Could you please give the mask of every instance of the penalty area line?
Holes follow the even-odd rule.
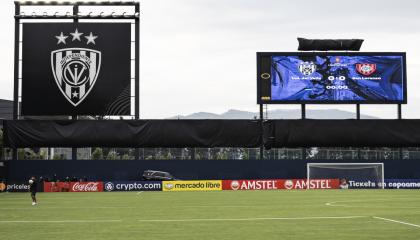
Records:
[[[374,219],[380,219],[380,220],[392,222],[406,225],[415,227],[420,228],[420,225],[418,225],[406,222],[396,220],[392,219],[379,217],[373,216]]]
[[[256,221],[277,220],[303,220],[324,219],[346,219],[363,218],[367,216],[326,216],[324,217],[320,216],[318,217],[284,217],[262,218],[224,218],[196,219],[151,219],[137,220],[140,222],[190,222],[209,221]]]

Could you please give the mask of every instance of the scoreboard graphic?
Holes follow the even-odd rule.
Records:
[[[406,89],[405,53],[342,53],[333,52],[323,53],[303,53],[298,52],[294,53],[257,53],[258,75],[258,103],[377,103],[407,103]]]

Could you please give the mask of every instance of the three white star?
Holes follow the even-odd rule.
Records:
[[[83,33],[79,33],[77,27],[74,33],[69,33],[73,36],[72,41],[73,41],[77,39],[78,41],[82,41],[81,40],[80,38]]]
[[[81,41],[81,35],[83,35],[83,33],[78,32],[78,31],[77,27],[73,33],[70,33],[71,36],[72,34],[72,41],[79,40],[77,41]],[[59,36],[55,36],[58,40],[57,45],[61,43],[66,44],[66,38],[67,40],[68,36],[64,35],[62,31]],[[89,36],[84,36],[87,40],[87,46],[90,42],[91,43],[95,45],[95,39],[99,37],[98,36],[94,36],[92,32],[91,31]]]
[[[55,36],[58,40],[57,45],[61,43],[66,44],[65,40],[67,40],[65,39],[69,37],[62,34],[64,33],[62,31],[61,34],[59,36]]]
[[[87,46],[90,42],[91,43],[95,44],[95,39],[99,36],[93,36],[92,32],[91,31],[89,36],[85,36],[85,37],[87,40]]]

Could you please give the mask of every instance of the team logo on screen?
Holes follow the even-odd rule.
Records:
[[[73,106],[77,106],[86,98],[93,88],[98,76],[101,64],[101,52],[96,50],[85,48],[63,48],[51,52],[51,65],[53,74],[57,85],[59,89],[64,96]],[[70,33],[73,37],[71,41],[78,41],[82,43],[81,36],[84,33],[79,33],[77,28],[74,33]],[[66,39],[69,38],[62,33],[58,36],[55,37],[58,39],[57,45],[63,44],[66,45]],[[87,45],[91,44],[95,45],[95,41],[96,37],[91,32],[89,36],[85,36]]]
[[[312,62],[303,62],[299,64],[299,71],[305,76],[309,76],[315,72],[316,70],[316,65]]]
[[[365,76],[369,76],[373,74],[376,70],[376,64],[362,63],[358,63],[360,64],[356,64],[356,68],[357,72]]]

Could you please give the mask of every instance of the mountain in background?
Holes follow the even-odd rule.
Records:
[[[252,119],[260,117],[258,112],[251,112],[232,109],[224,113],[220,114],[211,113],[205,112],[200,112],[194,113],[187,115],[180,115],[169,118],[172,119]],[[345,111],[333,109],[329,109],[327,110],[306,110],[306,118],[315,119],[354,119],[356,114],[352,112]],[[290,110],[283,110],[279,109],[277,110],[268,111],[268,114],[264,113],[264,118],[268,117],[270,119],[297,119],[301,118],[301,111],[296,109]],[[361,119],[375,119],[377,118],[372,116],[361,114]]]

